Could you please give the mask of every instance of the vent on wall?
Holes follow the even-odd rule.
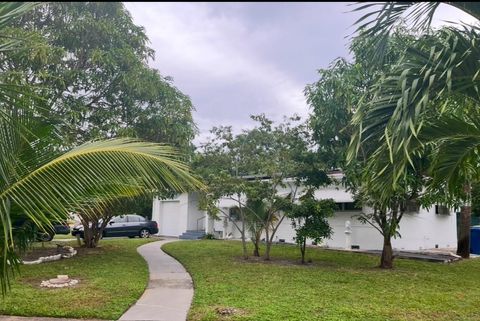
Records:
[[[416,199],[406,200],[406,211],[409,212],[416,212],[418,213],[420,209],[420,206]]]
[[[435,214],[444,215],[449,215],[450,213],[450,209],[446,206],[440,205],[436,205],[435,208]]]

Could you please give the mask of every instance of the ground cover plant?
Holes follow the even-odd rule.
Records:
[[[148,268],[146,262],[136,251],[137,247],[155,239],[123,239],[103,240],[99,247],[93,249],[77,248],[78,253],[75,257],[58,261],[39,264],[22,266],[21,274],[12,281],[10,293],[0,300],[0,314],[24,316],[40,316],[86,318],[94,318],[116,320],[141,296],[148,282]],[[49,289],[40,287],[40,282],[55,277],[59,274],[66,274],[70,277],[80,280],[79,284],[71,288]],[[76,240],[72,242],[61,242],[76,247]],[[43,245],[47,247],[56,247],[55,242]],[[35,245],[41,247],[41,243]]]
[[[188,320],[192,321],[223,320],[244,320],[267,321],[275,320],[362,321],[441,321],[480,320],[480,310],[477,303],[480,295],[480,280],[476,272],[480,267],[480,259],[467,260],[452,264],[441,264],[399,259],[393,270],[378,269],[378,257],[369,255],[311,248],[307,253],[307,259],[312,259],[312,264],[300,265],[300,255],[295,245],[277,245],[272,248],[272,261],[250,259],[244,261],[240,255],[241,243],[236,241],[203,240],[199,241],[168,243],[162,248],[181,262],[192,275],[195,286],[195,293]]]

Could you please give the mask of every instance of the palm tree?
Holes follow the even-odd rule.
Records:
[[[90,142],[67,151],[56,148],[49,143],[55,131],[44,114],[46,110],[37,102],[42,100],[29,94],[31,88],[16,86],[10,86],[0,82],[0,285],[3,294],[7,291],[10,278],[18,271],[19,261],[17,254],[18,247],[28,241],[17,232],[12,224],[12,220],[20,217],[29,219],[42,229],[51,226],[51,220],[66,218],[69,211],[81,209],[93,210],[111,202],[120,197],[131,197],[155,191],[163,192],[168,191],[180,192],[202,188],[202,184],[192,176],[188,166],[179,160],[181,155],[173,148],[165,145],[143,142],[127,138]],[[0,8],[0,30],[11,19],[32,8],[32,3],[1,3]],[[0,50],[13,50],[21,44],[21,40],[9,40],[4,41]]]
[[[382,173],[375,182],[385,199],[399,187],[399,181],[411,167],[415,168],[415,159],[428,155],[431,163],[429,174],[431,178],[428,185],[431,190],[446,189],[450,197],[457,197],[463,200],[462,213],[462,222],[457,251],[462,257],[469,258],[470,198],[470,187],[472,182],[478,179],[480,143],[473,134],[477,132],[480,119],[479,109],[480,105],[479,84],[480,70],[479,27],[474,25],[459,25],[447,27],[432,33],[428,28],[439,3],[405,3],[389,2],[380,5],[380,9],[366,14],[359,21],[359,36],[374,39],[377,43],[371,56],[380,62],[389,35],[401,21],[409,21],[420,31],[424,32],[412,46],[408,48],[405,55],[391,72],[378,80],[372,91],[375,98],[360,106],[354,120],[357,129],[352,138],[350,149],[350,160],[354,157],[360,145],[380,140],[382,144],[370,161],[377,164],[374,173]],[[476,3],[449,3],[454,6],[480,20],[480,5]],[[366,4],[355,10],[370,10],[379,4]]]

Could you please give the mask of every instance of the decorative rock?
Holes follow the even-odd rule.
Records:
[[[32,261],[23,261],[22,263],[27,265],[38,264],[45,262],[54,261],[59,260],[63,258],[70,258],[76,255],[78,253],[77,252],[73,247],[67,246],[62,247],[67,250],[69,253],[62,254],[58,254],[45,257],[40,257],[39,259]]]
[[[57,278],[51,279],[46,281],[42,281],[40,285],[41,287],[54,288],[61,288],[71,286],[73,286],[79,283],[79,281],[74,279],[70,279],[67,275],[58,275]]]
[[[31,261],[23,261],[23,264],[28,265],[38,264],[42,263],[42,260],[38,259],[39,260]]]

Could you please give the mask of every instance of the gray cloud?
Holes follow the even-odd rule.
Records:
[[[348,41],[345,37],[353,32],[352,24],[359,17],[358,13],[345,13],[352,9],[345,3],[124,3],[137,24],[144,26],[157,58],[150,64],[166,75],[173,77],[176,86],[190,96],[196,108],[194,117],[201,131],[195,142],[203,141],[212,126],[231,125],[238,131],[251,126],[250,114],[263,113],[278,121],[285,115],[296,113],[305,117],[309,111],[303,95],[304,86],[317,80],[316,69],[327,67],[336,56],[348,57]],[[456,20],[461,15],[454,9],[443,7],[438,15],[444,20]]]

